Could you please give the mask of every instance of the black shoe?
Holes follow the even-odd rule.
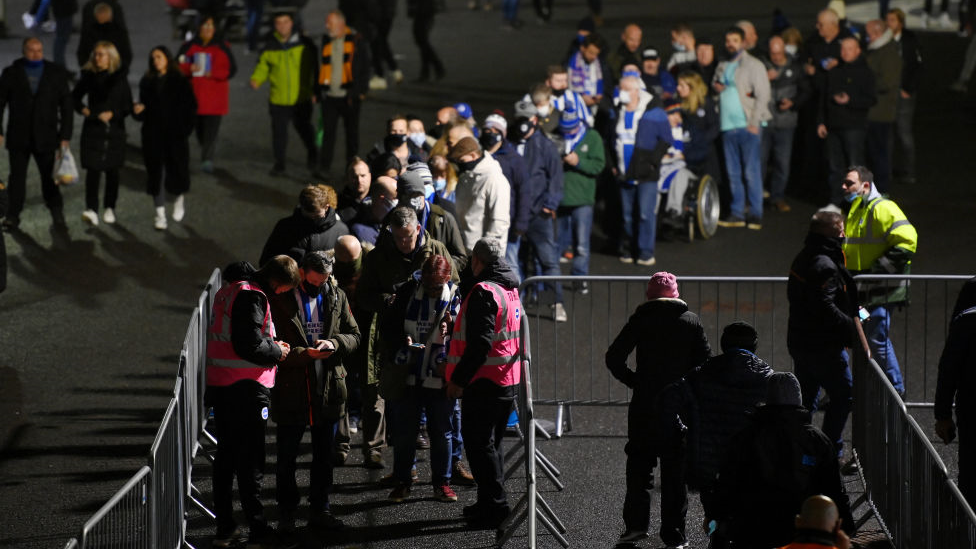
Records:
[[[464,506],[462,510],[463,517],[473,517],[478,515],[482,513],[483,505],[476,502],[475,504]]]
[[[728,228],[741,228],[746,226],[746,222],[741,218],[730,216],[721,217],[717,222],[718,226]]]
[[[481,512],[469,517],[468,523],[471,528],[476,529],[497,529],[503,523],[510,513],[512,509],[507,505],[495,507],[484,507]]]
[[[746,225],[747,228],[753,230],[761,230],[762,227],[761,220],[756,218],[751,218],[747,220]]]
[[[309,526],[315,528],[331,531],[339,531],[345,529],[345,524],[333,514],[330,510],[324,510],[326,511],[317,512],[312,515],[309,520]]]

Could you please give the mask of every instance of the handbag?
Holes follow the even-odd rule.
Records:
[[[76,183],[79,178],[79,174],[76,162],[73,155],[68,147],[62,147],[57,153],[53,175],[56,185],[70,185]]]

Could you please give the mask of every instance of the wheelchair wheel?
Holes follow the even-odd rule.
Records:
[[[703,239],[707,239],[714,235],[717,230],[718,220],[720,213],[719,191],[716,181],[710,175],[706,174],[699,179],[697,196],[695,202],[695,217],[699,236]]]

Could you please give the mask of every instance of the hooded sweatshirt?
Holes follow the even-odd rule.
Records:
[[[296,207],[292,215],[282,219],[277,222],[264,247],[260,259],[261,265],[274,256],[282,254],[288,255],[299,262],[304,254],[310,251],[324,251],[334,248],[339,237],[349,234],[347,226],[337,217],[335,209],[330,207],[322,218],[310,218],[303,214],[301,209]]]

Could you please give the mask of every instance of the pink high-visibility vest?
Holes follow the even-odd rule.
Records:
[[[221,288],[214,297],[211,325],[208,329],[207,356],[206,362],[207,370],[207,385],[220,386],[227,386],[242,380],[253,380],[269,388],[273,387],[277,366],[263,367],[243,359],[234,351],[231,336],[231,324],[233,305],[240,292],[244,290],[256,291],[264,295],[263,291],[258,286],[245,281],[240,281]],[[265,313],[262,328],[262,336],[274,338],[275,332],[269,304],[266,299]]]
[[[494,283],[488,282],[480,282],[475,287],[491,291],[498,309],[496,316],[491,348],[482,366],[478,369],[470,381],[485,378],[500,386],[510,386],[520,384],[521,370],[519,366],[520,352],[520,331],[521,305],[517,289],[506,289]],[[457,365],[466,348],[466,313],[469,299],[465,299],[455,323],[450,344],[446,369],[446,379],[450,380]]]

